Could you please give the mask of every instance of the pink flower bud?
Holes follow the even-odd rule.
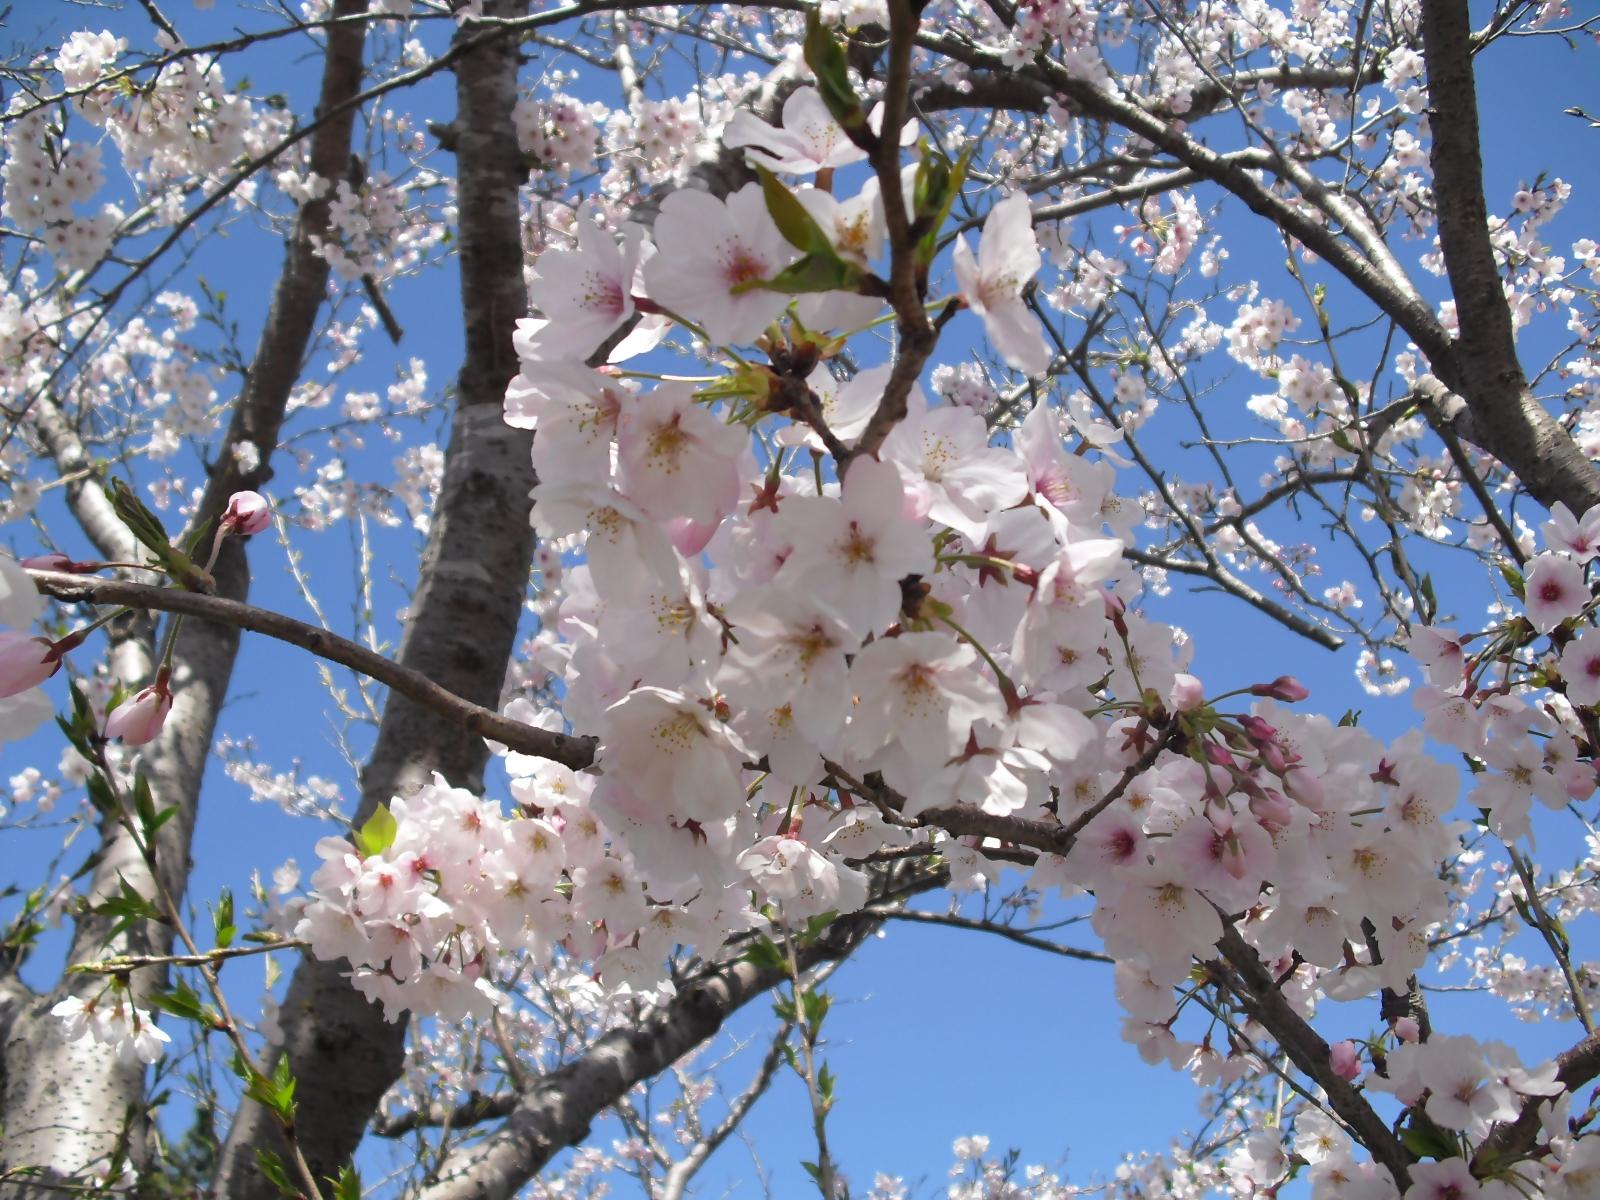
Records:
[[[1292,822],[1293,810],[1291,803],[1283,794],[1273,789],[1260,790],[1259,795],[1252,795],[1249,804],[1250,812],[1271,832],[1285,828]]]
[[[1168,697],[1169,704],[1173,711],[1183,713],[1195,711],[1204,703],[1204,691],[1202,681],[1193,675],[1179,673],[1174,676],[1174,682]]]
[[[1330,1048],[1330,1064],[1334,1072],[1347,1081],[1353,1081],[1361,1074],[1362,1068],[1358,1049],[1353,1041],[1347,1040],[1338,1043]]]
[[[1408,1016],[1396,1019],[1393,1023],[1393,1032],[1404,1043],[1416,1043],[1420,1037],[1420,1028],[1416,1019]]]
[[[158,677],[155,683],[120,704],[107,716],[104,731],[107,739],[120,738],[128,745],[143,745],[153,740],[160,732],[172,706],[172,698],[164,671]]]
[[[260,532],[271,523],[271,507],[266,499],[254,491],[240,491],[232,495],[221,521],[222,531],[237,535],[250,535]]]
[[[21,559],[19,565],[27,569],[56,571],[72,573],[85,573],[97,569],[97,564],[74,561],[65,553],[54,552]]]
[[[1253,740],[1260,743],[1270,742],[1276,735],[1277,731],[1275,727],[1261,718],[1252,714],[1240,717],[1240,724],[1245,733]]]
[[[60,668],[64,651],[72,647],[65,644],[71,637],[59,644],[13,631],[0,631],[0,697],[13,696],[36,686],[54,674]]]
[[[1292,676],[1284,675],[1269,683],[1253,685],[1250,690],[1251,695],[1268,697],[1284,702],[1295,702],[1306,699],[1310,694],[1307,688]]]
[[[1207,760],[1214,765],[1232,770],[1237,768],[1237,761],[1226,747],[1218,743],[1208,741],[1204,746],[1204,753]]]

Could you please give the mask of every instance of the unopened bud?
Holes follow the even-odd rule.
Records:
[[[1269,683],[1252,685],[1250,695],[1268,697],[1284,702],[1296,702],[1306,699],[1310,694],[1307,688],[1292,676],[1283,675]]]
[[[271,523],[271,506],[263,496],[253,491],[241,491],[233,494],[221,521],[221,527],[227,533],[243,536],[261,532]]]
[[[152,685],[143,689],[111,711],[105,722],[105,735],[108,740],[118,738],[128,745],[145,745],[159,734],[172,707],[172,697],[169,689],[167,672],[163,670]]]
[[[27,569],[56,571],[71,573],[87,573],[99,569],[99,564],[90,562],[79,562],[60,552],[46,553],[21,559],[19,565]]]

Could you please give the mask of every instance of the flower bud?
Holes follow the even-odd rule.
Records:
[[[0,631],[0,697],[14,696],[39,684],[59,670],[64,652],[77,644],[70,635],[60,643],[12,631]]]
[[[1347,1040],[1338,1043],[1330,1048],[1330,1065],[1335,1073],[1347,1081],[1354,1081],[1361,1073],[1362,1069],[1358,1049],[1353,1041]]]
[[[271,520],[271,510],[269,502],[255,491],[240,491],[232,495],[221,521],[221,527],[224,532],[242,536],[258,533],[267,527]]]
[[[1293,676],[1283,675],[1269,683],[1253,685],[1250,690],[1251,695],[1268,697],[1284,702],[1295,702],[1306,699],[1310,691]]]
[[[56,571],[71,573],[87,573],[98,569],[98,564],[86,562],[77,562],[64,553],[52,552],[46,554],[33,556],[20,560],[19,565],[27,569]]]
[[[107,716],[104,731],[107,739],[121,738],[126,745],[143,745],[153,740],[160,732],[172,706],[172,699],[165,670],[158,675],[156,682],[120,704]]]

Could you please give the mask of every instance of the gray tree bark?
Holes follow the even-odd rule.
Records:
[[[520,54],[514,37],[490,39],[456,64],[460,268],[466,343],[444,476],[397,660],[460,696],[491,708],[497,705],[525,599],[534,540],[530,524],[531,433],[507,427],[502,419],[504,391],[519,369],[512,339],[515,321],[527,312],[518,192],[526,177],[511,119]],[[348,985],[348,965],[307,958],[295,970],[281,1014],[285,1052],[298,1085],[297,1139],[317,1176],[332,1175],[349,1160],[380,1100],[401,1070],[406,1025],[385,1023],[381,1011]],[[488,750],[481,738],[391,692],[364,776],[358,824],[381,803],[415,790],[439,771],[452,785],[479,788]],[[257,1150],[283,1151],[277,1127],[264,1109],[247,1100],[241,1104],[220,1156],[212,1194],[232,1200],[272,1200],[277,1193],[256,1168]],[[501,19],[525,13],[526,0],[489,0],[484,14]],[[469,20],[457,40],[482,32]]]

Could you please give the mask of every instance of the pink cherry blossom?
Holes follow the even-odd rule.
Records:
[[[585,217],[576,221],[576,249],[548,251],[537,259],[537,276],[528,288],[530,301],[549,321],[527,340],[526,349],[541,359],[584,359],[635,314],[633,294],[638,267],[651,249],[640,226],[625,225],[620,243]]]
[[[1567,699],[1576,705],[1594,705],[1600,702],[1600,630],[1587,629],[1563,649],[1560,658],[1560,674],[1565,685]]]
[[[734,508],[741,495],[738,458],[747,441],[742,429],[725,423],[696,401],[689,385],[668,383],[624,405],[618,428],[618,456],[622,490],[653,518],[663,521],[680,516],[696,522],[715,522]]]
[[[0,630],[0,697],[12,697],[36,686],[56,673],[61,668],[62,656],[55,645],[46,639],[33,637],[9,630]]]
[[[771,126],[745,109],[735,113],[723,135],[723,143],[730,148],[745,148],[747,159],[775,172],[794,174],[811,174],[826,168],[835,168],[864,160],[867,156],[865,151],[856,146],[833,118],[815,87],[805,86],[793,90],[784,102],[780,127]]]
[[[53,563],[46,565],[35,559],[20,562],[0,553],[0,624],[19,629],[29,626],[43,611],[44,601],[33,581],[23,568],[31,566],[52,570],[65,570],[69,567]],[[52,559],[57,556],[45,556]]]
[[[722,819],[735,810],[744,798],[738,768],[749,752],[731,730],[692,698],[657,687],[640,687],[606,711],[608,727],[599,752],[599,760],[625,778],[640,781],[661,806],[662,817],[701,821]]]
[[[993,513],[1018,503],[1027,493],[1027,480],[1016,457],[1007,450],[988,447],[988,431],[982,417],[968,407],[943,405],[917,410],[895,427],[883,444],[882,456],[898,468],[915,516],[925,516],[958,531],[975,544],[982,540],[984,524]]]
[[[1330,1049],[1330,1065],[1335,1074],[1348,1081],[1353,1081],[1361,1075],[1362,1067],[1359,1049],[1354,1041],[1344,1040],[1333,1045]]]
[[[895,466],[866,458],[853,461],[844,480],[841,498],[822,497],[786,502],[777,523],[794,547],[773,581],[779,586],[804,588],[860,639],[894,622],[902,604],[901,582],[906,576],[932,573],[934,561],[924,524],[906,515],[904,490]]]
[[[1558,554],[1542,553],[1533,560],[1525,579],[1525,611],[1529,621],[1540,633],[1547,633],[1564,621],[1579,614],[1591,598],[1582,567],[1571,559]]]
[[[1587,563],[1600,554],[1600,505],[1586,511],[1581,518],[1575,518],[1565,503],[1558,501],[1550,508],[1551,518],[1540,526],[1548,549],[1567,552],[1580,564]]]
[[[753,182],[723,201],[691,188],[674,191],[663,200],[654,230],[659,252],[643,268],[648,297],[673,313],[701,324],[712,343],[728,344],[753,342],[786,308],[790,297],[755,285],[778,274],[797,255],[770,217],[760,185]]]
[[[954,265],[962,298],[983,319],[988,336],[1003,359],[1011,366],[1030,375],[1041,375],[1048,369],[1053,356],[1036,317],[1028,308],[1022,291],[1040,269],[1041,259],[1026,192],[1013,192],[994,206],[985,221],[976,258],[964,236],[955,243]]]

